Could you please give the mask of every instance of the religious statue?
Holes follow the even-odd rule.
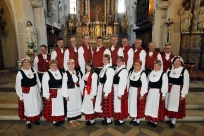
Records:
[[[200,7],[200,9],[198,19],[198,29],[201,33],[202,32],[204,31],[204,5]]]
[[[52,3],[53,5],[53,0],[48,0],[48,2],[47,13],[48,17],[53,17],[54,13],[53,15]]]
[[[127,33],[127,29],[129,26],[128,16],[126,14],[123,19],[121,21],[121,27],[122,31],[124,34]]]
[[[27,37],[27,43],[34,43],[36,47],[38,41],[37,40],[37,35],[36,31],[34,27],[30,21],[27,21],[26,31]]]
[[[189,28],[191,25],[191,20],[193,16],[191,12],[189,3],[186,3],[184,6],[183,4],[180,10],[181,22],[181,32],[189,32]]]

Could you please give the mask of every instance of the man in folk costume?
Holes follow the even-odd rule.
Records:
[[[133,49],[129,46],[129,41],[127,37],[123,37],[125,38],[122,38],[122,46],[124,46],[120,48],[123,50],[121,55],[120,53],[119,56],[123,56],[125,60],[126,67],[128,71],[132,68],[133,62],[133,57],[134,53]]]
[[[20,61],[20,65],[22,66],[21,70],[18,71],[16,78],[16,84],[15,86],[16,92],[19,98],[18,105],[19,103],[19,115],[20,119],[26,119],[26,124],[28,129],[32,127],[31,124],[31,122],[33,122],[37,125],[41,124],[39,122],[41,114],[42,106],[41,101],[40,90],[41,84],[38,77],[36,70],[31,67],[30,66],[30,58],[26,57],[23,57]]]
[[[51,59],[56,59],[58,62],[58,69],[63,72],[65,71],[64,68],[64,52],[65,54],[64,42],[62,38],[58,38],[57,41],[57,46],[53,52],[51,54]]]
[[[128,72],[127,69],[125,67],[125,61],[123,57],[121,56],[119,56],[116,62],[117,66],[115,72],[114,79],[113,77],[114,94],[114,113],[115,125],[120,125],[124,124],[124,118],[125,120],[128,116],[128,100],[127,83]]]
[[[154,63],[154,70],[152,71],[151,72],[148,77],[149,83],[148,87],[149,85],[148,95],[146,101],[145,114],[145,118],[146,120],[150,120],[147,124],[147,125],[151,125],[152,127],[156,127],[159,120],[162,121],[164,121],[165,113],[165,97],[168,90],[168,80],[167,76],[163,71],[161,68],[162,63],[161,62],[160,60],[156,60]]]
[[[96,49],[93,50],[93,61],[95,69],[95,72],[99,75],[100,72],[103,67],[103,61],[102,59],[104,54],[107,54],[111,56],[111,54],[110,50],[105,48],[103,45],[103,37],[99,36],[98,35],[96,42],[97,42],[97,46]],[[110,63],[112,66],[112,60],[110,57]]]
[[[34,67],[38,73],[39,78],[42,83],[42,77],[44,73],[48,71],[49,67],[49,62],[51,58],[51,55],[49,54],[47,54],[47,46],[45,45],[41,45],[40,47],[40,51],[41,53],[37,55],[34,59]]]
[[[66,71],[63,75],[62,90],[62,94],[65,98],[67,102],[67,118],[71,125],[71,126],[75,127],[74,126],[80,125],[80,123],[76,120],[80,118],[81,118],[81,114],[82,94],[82,90],[83,90],[80,85],[83,83],[81,83],[82,81],[80,75],[80,73],[74,69],[75,67],[75,61],[72,59],[71,58],[68,62],[68,71]]]
[[[135,60],[141,60],[142,62],[142,70],[145,70],[145,65],[146,51],[141,47],[142,43],[142,40],[138,38],[136,38],[134,42],[135,49],[134,52],[133,62],[135,62]]]
[[[78,49],[78,59],[79,65],[83,74],[85,74],[85,64],[88,60],[92,60],[93,56],[93,52],[92,48],[89,44],[90,40],[90,36],[86,34],[86,35],[83,36],[83,42],[82,47],[81,45]]]
[[[129,79],[127,80],[129,80],[128,84],[129,88],[128,93],[129,91],[128,100],[128,109],[130,117],[133,120],[129,122],[137,127],[140,123],[140,118],[142,118],[144,117],[144,113],[146,101],[146,96],[148,85],[147,77],[145,73],[142,68],[142,61],[140,60],[135,60],[134,67],[133,71],[130,72]]]
[[[43,76],[42,83],[43,90],[44,104],[44,119],[45,117],[46,121],[50,121],[54,123],[52,124],[57,127],[64,121],[64,105],[62,93],[62,88],[61,90],[62,84],[62,74],[57,68],[57,60],[52,60],[49,62],[50,68]]]
[[[104,66],[99,75],[99,82],[97,94],[96,99],[95,107],[94,111],[98,113],[100,118],[104,118],[103,122],[102,120],[102,125],[108,125],[112,123],[111,118],[112,116],[113,118],[113,84],[114,70],[111,66],[110,61],[110,55],[106,54],[104,54],[102,58]]]
[[[84,85],[83,95],[84,99],[83,99],[81,111],[85,114],[85,119],[89,121],[85,122],[87,123],[85,124],[89,126],[95,124],[95,120],[96,116],[94,111],[95,97],[97,92],[98,76],[94,71],[94,66],[92,61],[90,60],[89,59],[86,63],[85,68],[86,66],[86,72],[83,78],[84,82],[82,83],[84,83],[83,87]]]
[[[118,44],[118,36],[115,34],[111,36],[111,43],[112,45],[109,49],[111,53],[112,63],[112,65],[115,69],[117,66],[116,62],[120,53],[121,55],[123,51]]]
[[[154,42],[150,42],[148,46],[149,50],[146,55],[145,68],[146,73],[149,74],[154,68],[154,63],[156,60],[160,60],[162,64],[161,69],[162,71],[163,69],[163,64],[161,54],[156,51],[155,50],[155,44]]]
[[[165,45],[164,52],[165,53],[161,54],[163,62],[163,71],[166,72],[168,68],[172,67],[172,61],[171,61],[174,56],[172,53],[172,48],[171,44],[168,43]]]
[[[71,46],[65,50],[64,57],[64,68],[66,72],[68,69],[68,68],[67,64],[70,59],[73,59],[75,62],[75,70],[81,73],[81,75],[82,75],[79,64],[78,59],[78,52],[77,41],[75,37],[73,35],[70,39],[70,44]]]
[[[167,117],[171,118],[170,119],[168,122],[170,126],[170,128],[174,128],[176,123],[176,119],[180,119],[186,116],[186,103],[185,98],[188,93],[189,89],[189,74],[187,70],[183,67],[182,68],[183,61],[182,57],[178,56],[177,56],[172,59],[173,66],[167,70],[167,74],[169,81],[169,89],[167,95],[166,103]]]

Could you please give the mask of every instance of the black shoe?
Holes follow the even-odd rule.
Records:
[[[125,123],[123,121],[122,124],[119,120],[118,122],[115,122],[116,127],[117,126],[119,126]]]
[[[57,123],[61,124],[64,124],[64,121],[60,121]]]
[[[175,128],[175,124],[171,123],[169,124],[170,128]]]
[[[133,125],[135,126],[139,126],[140,123],[139,123],[135,121],[134,121]]]
[[[147,124],[148,125],[152,125],[153,124],[150,120]]]
[[[35,121],[34,124],[36,125],[40,125],[40,122],[39,121]]]
[[[57,122],[52,124],[56,127],[59,127],[61,125]]]
[[[107,125],[112,124],[112,121],[108,123],[107,124],[107,120],[106,122],[102,122],[102,125]]]
[[[26,125],[28,129],[32,128],[31,123],[29,123]]]
[[[96,122],[92,123],[89,121],[87,121],[86,124],[88,126],[94,125],[95,123]]]
[[[134,124],[136,121],[131,120],[129,123],[130,124]]]
[[[114,120],[114,122],[118,122],[120,120]]]
[[[154,123],[153,122],[151,126],[154,128],[158,125]]]
[[[101,121],[102,123],[107,122],[107,120],[105,119]]]
[[[169,121],[166,122],[166,124],[171,124],[172,123],[170,119]]]

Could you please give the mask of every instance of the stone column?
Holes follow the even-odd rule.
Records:
[[[159,2],[156,6],[154,18],[154,22],[152,35],[152,41],[155,42],[157,48],[163,48],[163,47],[165,43],[167,38],[166,29],[165,25],[164,24],[167,20],[167,10],[170,5],[171,4],[167,1],[161,1],[163,2]]]
[[[38,1],[40,2],[34,2],[36,3],[31,2],[31,4],[33,8],[34,18],[34,22],[37,33],[38,41],[38,45],[37,49],[39,52],[39,46],[43,44],[47,45],[48,47],[47,42],[47,33],[46,28],[45,17],[44,12],[43,5],[40,1],[40,0]]]

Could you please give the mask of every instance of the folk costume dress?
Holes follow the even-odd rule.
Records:
[[[138,118],[139,119],[144,117],[144,113],[146,101],[146,96],[148,89],[147,90],[148,86],[147,77],[144,71],[142,69],[138,72],[133,71],[130,73],[128,87],[129,85],[128,106],[128,110],[130,117],[135,122],[136,120],[138,124],[139,122]],[[140,96],[144,96],[143,99],[144,100],[140,100]]]
[[[68,115],[66,115],[69,121],[75,120],[79,118],[81,118],[81,114],[82,96],[82,89],[80,88],[81,80],[79,72],[76,72],[74,69],[74,72],[72,72],[68,70],[63,75],[62,93],[63,97],[69,97],[69,101],[67,101],[67,107],[66,105],[67,114]]]
[[[96,118],[94,110],[95,98],[97,91],[97,85],[98,77],[96,73],[88,72],[87,72],[83,78],[84,80],[84,86],[83,95],[84,97],[81,110],[85,115],[85,119],[88,120],[92,120]]]
[[[48,70],[43,76],[42,84],[43,90],[43,97],[45,98],[49,98],[49,102],[47,99],[44,99],[44,117],[46,120],[47,121],[57,121],[55,122],[63,121],[64,119],[64,105],[62,93],[62,75],[59,70],[55,71]]]
[[[19,115],[20,119],[25,119],[28,121],[34,122],[38,120],[40,120],[41,112],[42,108],[40,92],[41,83],[40,82],[38,76],[36,72],[37,71],[32,68],[28,69],[30,70],[24,70],[22,67],[20,71],[18,71],[16,78],[16,84],[15,86],[16,92],[19,98],[18,105],[19,103]]]
[[[125,67],[125,65],[122,65],[120,68],[116,67],[115,73],[113,81],[114,91],[114,118],[115,120],[119,120],[122,121],[128,117],[128,99],[127,84],[128,72]],[[118,99],[118,97],[121,97],[121,100]]]
[[[189,88],[189,74],[187,70],[181,66],[181,67],[175,69],[174,67],[171,68],[167,70],[167,73],[169,81],[169,90],[167,94],[166,105],[167,112],[167,116],[170,118],[174,118],[178,119],[182,118],[186,116],[186,104],[185,99],[182,101],[180,101],[180,98],[181,96],[184,97],[188,94]]]
[[[158,71],[153,70],[150,74],[148,79],[149,79],[149,85],[148,95],[146,100],[145,115],[146,120],[150,120],[150,118],[153,123],[157,123],[159,121],[157,120],[164,121],[165,111],[165,101],[162,101],[161,98],[162,96],[166,96],[166,94],[168,90],[168,80],[167,76],[162,70]]]
[[[113,83],[114,71],[110,63],[106,65],[105,64],[99,75],[99,81],[100,81],[98,86],[98,90],[96,98],[95,108],[94,111],[98,113],[100,118],[104,118],[108,117],[109,118],[113,117]],[[108,97],[106,98],[108,99],[104,99],[104,96]]]

